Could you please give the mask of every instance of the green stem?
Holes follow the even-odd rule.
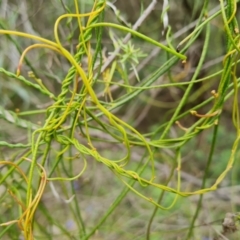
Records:
[[[176,120],[177,117],[184,105],[188,98],[192,88],[194,84],[196,79],[200,72],[204,61],[208,50],[208,46],[210,38],[210,24],[207,24],[206,28],[206,35],[204,45],[202,51],[201,57],[200,58],[199,63],[193,76],[191,80],[191,82],[188,86],[181,100],[171,119],[168,123],[162,134],[160,139],[163,139],[166,135],[173,124]]]
[[[170,53],[183,60],[186,60],[187,58],[186,56],[162,44],[157,41],[153,40],[152,38],[148,37],[147,36],[127,27],[122,26],[117,24],[106,22],[102,22],[104,23],[98,23],[92,24],[84,29],[86,29],[86,30],[90,28],[100,27],[104,26],[116,28],[121,30],[124,31],[131,33],[131,34],[143,39],[144,40],[157,46]]]
[[[155,216],[156,216],[156,214],[159,209],[156,205],[152,213],[152,214],[148,223],[146,235],[146,240],[150,240],[150,238],[151,226]],[[167,180],[165,184],[167,186],[170,182],[173,176],[174,172],[176,168],[176,167],[175,163],[171,169],[170,173]],[[160,204],[164,196],[165,192],[166,191],[162,190],[158,200],[157,203]]]
[[[212,142],[210,151],[206,167],[204,173],[202,184],[201,188],[204,189],[206,185],[207,178],[212,161],[213,157],[213,155],[216,143],[218,127],[218,125],[215,125],[214,129]],[[203,197],[203,195],[200,195],[197,206],[196,211],[193,217],[191,224],[189,228],[189,231],[187,235],[186,240],[191,239],[195,222],[199,214],[201,208]]]

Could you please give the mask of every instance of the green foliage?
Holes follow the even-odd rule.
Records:
[[[1,21],[0,34],[6,36],[7,42],[17,50],[20,55],[16,73],[2,61],[0,72],[3,79],[0,90],[3,95],[0,111],[2,126],[0,146],[2,150],[0,179],[1,191],[0,197],[3,208],[1,211],[0,236],[15,240],[23,235],[25,239],[57,238],[66,239],[88,239],[95,237],[114,239],[129,239],[146,235],[146,239],[165,238],[167,230],[157,233],[152,228],[153,221],[157,216],[158,210],[164,210],[164,215],[168,226],[173,221],[169,216],[176,216],[179,209],[188,209],[190,200],[185,197],[201,196],[187,217],[194,216],[188,222],[188,227],[180,231],[182,238],[191,239],[203,200],[203,195],[216,191],[223,183],[228,173],[234,166],[240,137],[238,95],[239,81],[237,71],[239,60],[239,30],[236,16],[238,3],[236,0],[220,1],[219,8],[210,11],[209,1],[205,0],[199,5],[194,6],[194,16],[198,14],[198,19],[187,27],[186,34],[175,49],[174,45],[177,37],[174,29],[167,24],[170,17],[171,3],[162,11],[161,24],[166,32],[164,44],[137,29],[157,5],[157,1],[152,1],[147,7],[141,2],[139,11],[141,15],[135,25],[128,23],[117,8],[104,0],[88,1],[80,1],[74,0],[74,4],[57,1],[57,6],[62,9],[54,24],[46,30],[53,29],[51,38],[44,37],[44,33],[39,35],[28,25],[23,25],[30,31],[18,30],[11,22]],[[215,54],[210,53],[212,45],[212,25],[221,18],[221,34],[225,37],[225,43],[222,60],[214,71],[204,71],[209,56],[217,58]],[[135,235],[121,227],[126,224],[130,230],[134,223],[121,221],[121,208],[130,219],[141,219],[140,209],[151,209],[152,205],[155,209],[139,225],[144,224],[145,230]],[[231,124],[234,134],[228,134],[227,145],[224,137],[228,131],[224,128],[225,106],[230,101]],[[193,174],[197,172],[200,183],[197,187],[185,181],[186,171]],[[197,61],[191,55],[200,38],[202,43]],[[116,23],[104,20],[104,16],[110,12],[109,5],[112,10]],[[104,210],[92,196],[103,197]],[[157,54],[156,67],[152,66],[146,67],[144,60],[148,65]],[[184,157],[192,153],[190,165],[185,164]],[[21,15],[27,14],[21,4]],[[128,205],[133,209],[132,215],[128,213]],[[205,143],[199,144],[202,135]],[[111,46],[103,45],[109,40]],[[90,190],[88,185],[97,187]],[[114,233],[109,234],[110,229],[114,229]],[[87,217],[92,218],[89,225]],[[54,198],[54,203],[47,199]],[[39,63],[33,64],[37,58]],[[144,125],[140,124],[147,119]],[[85,199],[88,194],[91,198]],[[16,19],[15,14],[11,20]],[[175,238],[177,230],[173,234]]]

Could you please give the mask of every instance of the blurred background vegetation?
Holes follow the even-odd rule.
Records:
[[[240,208],[239,196],[240,192],[239,151],[237,151],[234,166],[215,191],[204,193],[199,213],[194,223],[193,234],[188,235],[193,218],[198,207],[199,195],[184,197],[179,196],[175,205],[166,211],[159,208],[150,223],[155,206],[132,192],[127,190],[123,183],[104,165],[89,157],[87,169],[81,177],[70,182],[54,182],[54,186],[48,183],[35,214],[34,231],[34,239],[142,239],[217,239],[222,229],[222,222],[227,212],[238,212]],[[112,110],[114,114],[135,128],[147,138],[158,139],[177,108],[186,90],[188,85],[177,85],[191,80],[199,64],[206,35],[205,31],[198,31],[196,38],[184,51],[188,61],[184,64],[179,59],[163,74],[155,80],[154,85],[173,84],[168,86],[146,89],[125,103]],[[121,50],[115,59],[115,67],[109,66],[109,70],[114,69],[111,85],[103,84],[106,71],[99,75],[94,89],[101,102],[112,104],[116,99],[124,99],[131,90],[118,84],[137,86],[168,61],[171,54],[133,35],[128,43],[121,42],[128,33],[104,26],[101,44],[101,59],[98,55],[95,72],[107,61],[116,48],[120,46]],[[55,101],[15,78],[10,77],[0,70],[0,80],[0,140],[13,144],[27,144],[33,129],[42,125],[45,120],[46,110]],[[43,37],[54,41],[53,29],[56,19],[63,14],[76,12],[74,1],[54,0],[48,1],[20,0],[1,0],[0,5],[0,28],[24,32]],[[148,7],[155,2],[154,7],[136,31],[167,45],[167,29],[164,30],[163,15],[164,17],[163,1],[137,0],[118,0],[106,5],[104,12],[104,21],[131,27],[136,23]],[[70,67],[70,63],[63,57],[50,50],[38,48],[29,51],[21,68],[21,74],[34,84],[39,77],[50,92],[57,96],[61,91],[62,83]],[[200,132],[182,146],[181,189],[187,192],[201,188],[212,143],[213,127]],[[211,186],[226,167],[236,135],[232,120],[233,98],[229,97],[223,105],[212,163],[207,174],[206,186]],[[206,1],[179,0],[175,1],[169,0],[167,14],[171,31],[169,37],[174,48],[194,30]],[[188,112],[212,97],[211,90],[217,90],[220,79],[220,75],[213,75],[209,80],[196,82],[192,87],[191,92],[179,114],[181,127],[174,123],[168,134],[168,138],[176,138],[184,134],[184,129],[192,126],[199,118]],[[196,78],[203,79],[223,69],[223,59],[226,52],[227,41],[221,13],[210,21],[210,39],[204,62]],[[12,173],[0,187],[0,223],[19,218],[19,211],[12,187],[19,190],[19,198],[26,198],[20,195],[27,190],[22,186],[19,174]],[[34,43],[33,40],[10,35],[0,35],[0,68],[15,73],[18,66],[20,57],[25,48]],[[167,148],[156,149],[154,154],[157,182],[175,188],[177,182],[176,173],[171,171],[176,168],[175,149]],[[93,128],[90,135],[97,141],[93,144],[99,152],[109,159],[122,158],[126,150],[118,144],[112,143],[108,136]],[[73,55],[79,42],[79,34],[77,20],[68,18],[59,24],[59,33],[62,45]],[[78,174],[84,163],[77,160],[69,160],[76,152],[69,151],[69,156],[65,156],[57,172],[63,172],[64,177]],[[8,226],[1,226],[1,239],[24,239],[16,223]],[[140,146],[134,146],[128,168],[133,169],[140,168],[146,153]],[[2,160],[17,161],[23,151],[8,147],[3,144],[0,152]],[[163,190],[155,188],[146,188],[136,184],[136,189],[145,195],[158,200]],[[22,119],[32,123],[31,129],[27,127],[23,128],[14,123],[11,117],[6,117],[8,113],[16,114]],[[94,1],[88,0],[78,0],[80,13],[91,12]],[[219,1],[209,1],[205,19],[220,9]],[[168,206],[174,199],[173,193],[164,193],[161,200],[161,205]],[[207,101],[198,111],[205,114],[213,106],[212,101]],[[88,57],[81,58],[81,68],[88,70]],[[92,48],[97,46],[97,33],[93,33]],[[151,167],[145,169],[142,176],[151,176]],[[0,178],[8,171],[8,166],[2,166]],[[237,232],[230,235],[228,239],[240,239]],[[113,203],[117,205],[112,212],[108,212]],[[56,157],[57,152],[52,151],[50,158]],[[28,172],[28,164],[22,166],[24,171]],[[63,199],[69,199],[74,195],[74,199],[68,202]],[[238,8],[235,16],[240,16]],[[168,183],[170,174],[174,176]],[[79,80],[79,89],[83,86]],[[91,233],[97,224],[97,230]],[[87,23],[85,18],[81,24]],[[59,147],[56,142],[54,149]],[[122,193],[124,198],[118,198]],[[9,194],[9,188],[13,193]]]

